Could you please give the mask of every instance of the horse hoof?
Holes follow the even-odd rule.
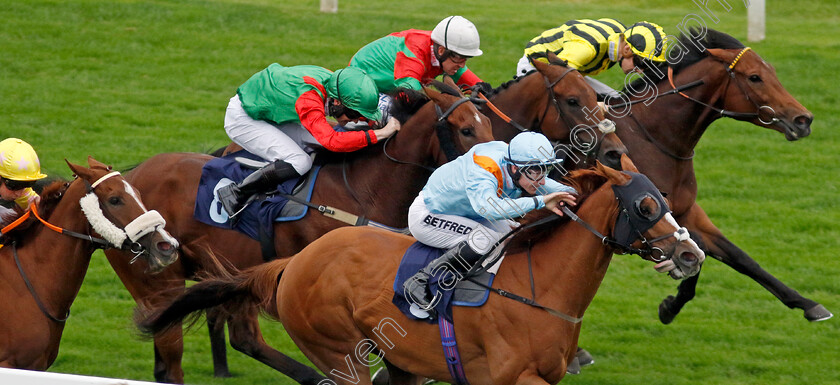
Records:
[[[804,316],[807,320],[812,322],[823,321],[832,318],[833,314],[826,309],[822,304],[818,304],[804,312]]]
[[[214,377],[219,378],[231,378],[232,376],[230,372],[228,371],[216,371],[218,372],[214,372]]]
[[[576,356],[567,366],[566,374],[570,374],[575,375],[580,374],[581,368],[580,364],[578,360]]]
[[[591,365],[595,363],[594,359],[590,353],[584,349],[579,347],[576,353],[576,358],[580,367]]]
[[[658,311],[659,318],[662,324],[666,325],[671,323],[674,319],[676,317],[677,313],[671,311],[670,306],[676,298],[670,295],[660,303]]]
[[[389,374],[386,368],[381,367],[374,373],[371,379],[373,385],[388,385],[390,381]]]

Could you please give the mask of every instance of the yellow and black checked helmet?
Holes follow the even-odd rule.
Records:
[[[662,27],[656,24],[644,21],[633,24],[623,34],[626,41],[630,46],[632,51],[641,58],[657,62],[663,62],[666,60],[667,44],[667,37]]]

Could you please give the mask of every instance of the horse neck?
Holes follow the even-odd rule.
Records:
[[[405,213],[432,173],[422,166],[437,167],[437,159],[443,157],[434,127],[436,120],[433,103],[429,102],[405,123],[397,134],[391,138],[384,149],[377,148],[363,153],[356,153],[355,158],[348,165],[346,170],[348,182],[356,198],[348,196],[344,198],[344,204],[355,205],[356,212],[370,219],[390,226],[403,227],[407,226]],[[342,163],[337,163],[335,167],[325,171],[333,173],[332,181],[337,185],[333,189],[351,195],[343,182]],[[385,151],[393,158],[411,164],[401,164],[387,158]]]
[[[581,317],[591,302],[604,277],[611,260],[612,250],[603,244],[600,239],[579,224],[570,222],[561,225],[545,238],[533,244],[530,251],[534,277],[537,303],[553,308],[575,317]],[[586,200],[578,210],[578,215],[602,234],[609,235],[617,214],[615,199],[609,186],[603,186],[597,193]],[[529,292],[528,281],[528,262],[526,256],[515,258],[514,271],[513,275],[523,293]]]
[[[643,102],[634,104],[631,111],[632,117],[628,117],[631,121],[635,118],[654,139],[668,148],[674,154],[686,155],[691,154],[708,127],[721,116],[718,113],[701,104],[688,99],[678,94],[664,95],[649,105]],[[692,97],[707,104],[719,107],[728,81],[728,77],[721,63],[709,57],[683,69],[674,76],[674,84],[678,86],[702,79],[704,84],[695,88],[700,91],[688,90],[684,92],[693,94]],[[657,94],[662,94],[673,89],[666,79],[657,84]],[[636,126],[635,121],[629,125]]]
[[[21,263],[27,276],[41,299],[54,316],[60,316],[67,313],[81,286],[93,251],[89,242],[53,231],[42,224],[35,224],[24,239],[18,251]],[[44,218],[47,222],[64,229],[80,233],[86,233],[89,227],[88,222],[81,209],[79,202],[84,193],[84,186],[77,180],[67,190],[48,218]]]
[[[506,89],[501,89],[488,99],[511,119],[525,128],[529,128],[538,121],[547,101],[547,92],[542,81],[543,77],[540,73],[536,72],[524,78],[511,84]],[[490,118],[495,139],[508,142],[520,131],[505,121],[494,112],[484,109],[485,114]]]

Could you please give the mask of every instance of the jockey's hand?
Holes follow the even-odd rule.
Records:
[[[35,193],[28,198],[28,205],[27,207],[34,205],[36,205],[40,203],[41,197]]]
[[[377,142],[381,140],[385,139],[393,135],[398,131],[399,131],[401,127],[400,123],[397,119],[393,117],[389,117],[387,124],[383,127],[379,129],[374,130],[375,136],[376,134]]]
[[[489,83],[485,82],[479,82],[469,89],[472,91],[471,94],[477,96],[476,92],[479,92],[485,95],[489,95],[493,88]]]
[[[563,216],[563,211],[562,213],[561,207],[565,205],[568,206],[576,206],[576,197],[574,194],[567,192],[553,192],[543,196],[543,199],[547,208],[559,216]]]

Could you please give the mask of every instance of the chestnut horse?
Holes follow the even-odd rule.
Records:
[[[492,285],[509,293],[531,293],[539,308],[493,295],[482,307],[456,307],[452,309],[460,356],[468,381],[478,384],[555,384],[565,376],[567,361],[574,359],[581,320],[606,272],[617,241],[619,250],[631,250],[651,258],[650,251],[659,250],[664,258],[679,260],[687,275],[698,269],[704,255],[683,229],[679,229],[652,183],[643,174],[629,174],[598,164],[595,169],[574,171],[568,180],[584,197],[576,213],[583,225],[569,221],[539,223],[515,236]],[[401,256],[415,240],[411,237],[370,228],[345,228],[327,233],[291,259],[273,261],[235,275],[207,280],[189,288],[165,309],[160,309],[137,323],[147,334],[164,330],[200,309],[225,303],[227,307],[258,303],[266,313],[278,320],[307,357],[335,384],[371,384],[368,368],[373,362],[366,353],[373,352],[385,360],[391,374],[391,384],[417,384],[421,377],[454,383],[442,353],[438,325],[406,319],[392,303],[393,284]],[[622,242],[612,238],[628,210],[646,219],[624,229],[630,236]],[[635,170],[625,155],[622,162],[626,170]],[[621,189],[631,182],[645,187]]]
[[[696,202],[697,188],[693,162],[694,149],[707,128],[722,115],[781,132],[791,141],[808,136],[813,115],[782,86],[772,66],[763,60],[758,54],[727,34],[709,29],[700,40],[684,34],[676,41],[674,50],[685,54],[669,69],[644,68],[644,77],[629,85],[625,91],[634,103],[630,106],[612,108],[607,116],[616,121],[618,135],[629,150],[635,164],[668,196],[677,222],[687,227],[706,253],[755,280],[790,308],[802,309],[809,322],[829,319],[833,315],[820,304],[801,295],[761,268],[757,262],[723,235]],[[694,297],[698,276],[692,276],[681,282],[677,297],[669,296],[659,306],[659,319],[666,324],[670,323],[685,304]],[[704,84],[675,94],[674,88],[701,80]],[[702,35],[694,31],[693,36]],[[508,127],[509,134],[515,133]]]
[[[51,366],[58,354],[60,339],[73,302],[80,289],[93,252],[100,247],[124,247],[132,249],[136,257],[143,255],[152,272],[160,270],[177,259],[177,242],[163,228],[163,219],[155,212],[146,210],[137,193],[119,174],[90,157],[89,168],[68,163],[69,167],[79,177],[72,182],[54,182],[44,189],[40,203],[19,217],[17,221],[3,229],[3,246],[0,251],[0,315],[0,367],[40,370],[45,370]]]
[[[591,166],[593,158],[610,167],[620,169],[620,156],[628,151],[616,134],[612,125],[598,125],[604,121],[603,111],[598,107],[596,94],[586,82],[580,73],[549,52],[550,64],[535,60],[534,65],[537,70],[525,76],[505,83],[491,92],[488,96],[492,106],[480,106],[481,110],[491,119],[495,139],[508,142],[518,133],[525,130],[543,133],[557,146],[556,150],[568,157],[568,164],[574,164],[582,168]]]
[[[311,201],[320,205],[328,205],[391,227],[402,228],[407,226],[406,212],[435,167],[447,161],[447,151],[465,153],[472,145],[493,140],[489,120],[455,90],[450,95],[427,88],[426,93],[432,102],[426,103],[403,123],[401,130],[385,143],[347,154],[320,154],[333,160],[322,167],[315,185]],[[122,252],[107,252],[108,259],[127,288],[141,307],[154,307],[167,297],[159,294],[183,291],[185,279],[198,279],[201,275],[216,274],[230,266],[241,269],[264,263],[259,243],[238,232],[206,225],[193,219],[193,210],[202,167],[212,156],[199,154],[169,153],[154,156],[127,174],[127,178],[143,193],[149,206],[157,209],[171,225],[182,246],[182,262],[172,266],[153,280],[142,274],[141,267],[128,265]],[[272,367],[301,383],[315,384],[324,378],[313,369],[298,363],[267,345],[259,332],[257,309],[234,314],[227,320],[231,345],[236,349]],[[291,222],[274,223],[274,248],[279,259],[289,257],[328,231],[348,224],[321,215],[317,210],[310,210],[303,219]],[[183,383],[181,363],[183,348],[180,327],[155,337],[155,377],[159,382]],[[227,373],[224,349],[224,318],[217,320],[214,314],[207,314],[214,348],[214,362],[217,376]],[[406,115],[407,106],[401,106],[403,99],[398,96],[395,101],[400,116]],[[444,120],[439,115],[453,107]],[[225,266],[216,265],[217,256]]]

